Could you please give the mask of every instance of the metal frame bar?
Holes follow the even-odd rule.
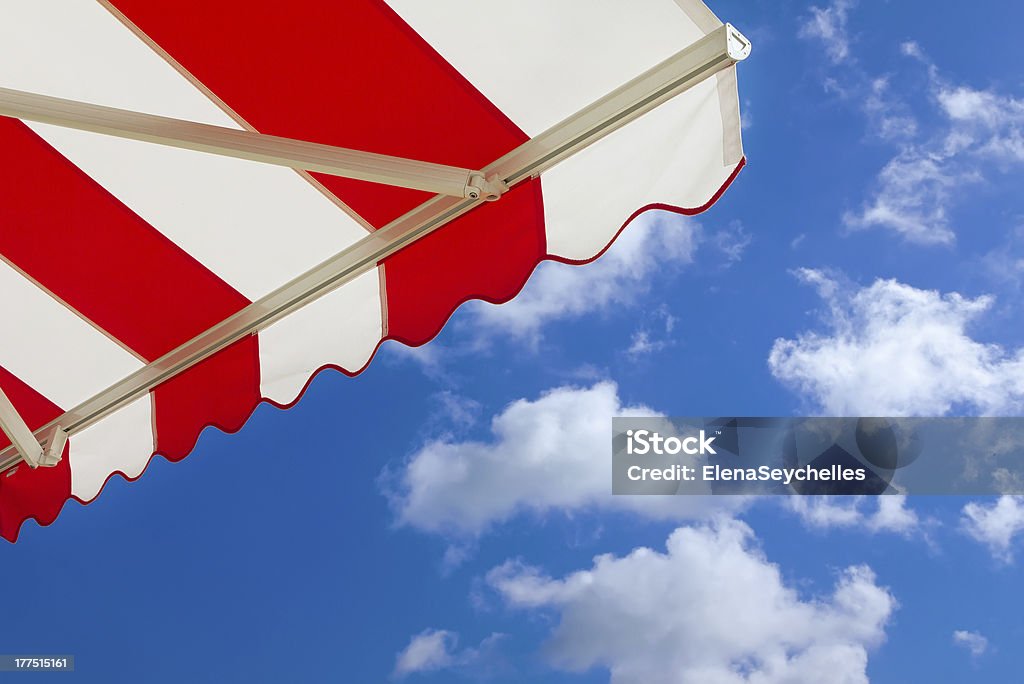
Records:
[[[120,109],[8,89],[0,87],[0,115],[124,138],[253,161],[464,198],[476,199],[482,195],[490,199],[497,199],[500,189],[482,185],[483,177],[479,171],[332,146]]]
[[[359,241],[78,406],[36,432],[37,436],[62,425],[69,435],[85,429],[196,364],[245,337],[249,336],[375,267],[382,260],[477,207],[485,200],[438,195]],[[483,176],[493,182],[510,187],[540,173],[714,74],[748,57],[751,43],[727,23],[655,67],[482,169]],[[17,464],[20,457],[13,446],[0,451],[0,472]]]
[[[43,447],[5,393],[0,388],[0,429],[10,439],[12,447],[17,450],[19,456],[34,468],[43,458]]]
[[[19,457],[31,467],[52,466],[58,463],[68,439],[68,433],[61,428],[59,424],[39,431],[45,435],[41,442],[34,434],[6,394],[0,388],[0,431],[7,435],[11,442],[11,448],[17,451]]]

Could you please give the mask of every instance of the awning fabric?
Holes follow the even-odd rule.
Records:
[[[478,169],[722,25],[699,0],[522,0],[511,4],[457,0],[296,0],[288,3],[253,0],[54,0],[0,4],[0,87],[462,167]],[[34,430],[429,198],[423,193],[0,117],[0,318],[5,326],[0,348],[0,386]],[[354,375],[366,366],[383,339],[419,346],[434,337],[458,305],[473,298],[502,303],[514,297],[543,258],[582,264],[597,257],[636,214],[652,207],[697,214],[715,200],[743,165],[735,71],[731,67],[529,182],[385,260],[373,271],[203,362],[72,438],[59,465],[0,476],[0,534],[13,541],[26,518],[49,525],[69,498],[88,503],[113,474],[136,479],[156,452],[173,461],[186,457],[204,426],[237,431],[261,400],[285,407],[296,401],[316,371],[329,366]]]

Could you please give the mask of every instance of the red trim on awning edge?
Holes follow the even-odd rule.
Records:
[[[236,426],[226,427],[213,423],[207,423],[199,430],[193,443],[186,454],[170,462],[176,462],[191,454],[203,432],[208,428],[215,428],[226,434],[235,434],[241,430],[262,402],[283,410],[296,406],[317,376],[327,370],[335,370],[349,377],[356,377],[369,367],[383,343],[392,340],[413,347],[422,346],[436,337],[460,307],[469,301],[478,300],[493,304],[502,304],[516,297],[539,265],[547,260],[574,265],[584,265],[595,261],[607,252],[628,225],[641,215],[652,210],[660,210],[688,216],[696,215],[708,210],[717,202],[732,183],[746,164],[744,156],[723,184],[706,203],[696,208],[686,208],[673,205],[657,203],[646,205],[632,214],[623,224],[604,248],[593,257],[583,260],[571,260],[549,254],[538,262],[525,279],[515,287],[511,295],[504,298],[494,299],[469,296],[458,302],[440,325],[425,339],[417,341],[403,339],[390,335],[383,337],[377,344],[366,363],[356,371],[350,371],[334,364],[327,364],[315,370],[310,376],[294,400],[286,404],[281,404],[270,399],[262,398],[254,404],[244,419]],[[11,542],[16,542],[23,524],[31,518],[41,527],[49,526],[58,518],[67,502],[73,500],[82,505],[86,505],[100,496],[109,481],[117,475],[129,482],[139,480],[145,473],[156,456],[165,456],[157,452],[151,455],[145,466],[136,477],[129,477],[121,471],[112,472],[105,480],[95,497],[87,501],[71,495],[49,522],[41,522],[34,516],[26,516],[15,526],[13,537],[3,537]]]

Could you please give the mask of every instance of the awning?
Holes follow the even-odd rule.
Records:
[[[330,366],[351,375],[364,369],[383,339],[419,346],[434,337],[459,305],[472,298],[501,303],[514,297],[544,258],[582,264],[597,258],[632,219],[652,207],[694,215],[714,203],[743,165],[735,67],[750,49],[745,39],[696,0],[524,0],[513,4],[436,0],[299,0],[292,2],[164,0],[54,0],[0,5],[0,113],[0,200],[0,397],[0,422],[14,443],[0,435],[0,534],[12,541],[27,518],[49,525],[69,498],[90,502],[113,474],[137,479],[156,452],[173,461],[187,456],[204,426],[237,431],[261,400],[283,407],[296,402],[316,371]]]

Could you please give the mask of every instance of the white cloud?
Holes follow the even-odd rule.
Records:
[[[955,233],[951,226],[949,212],[957,194],[964,186],[981,179],[977,170],[959,164],[956,155],[961,150],[949,145],[948,135],[925,142],[916,141],[921,126],[907,104],[903,92],[894,92],[888,76],[870,77],[858,74],[841,83],[833,77],[826,80],[826,89],[862,109],[867,120],[869,133],[883,141],[899,144],[899,150],[879,171],[874,181],[870,199],[858,210],[845,212],[842,218],[844,225],[851,230],[878,228],[891,230],[908,242],[927,245],[952,244],[955,240]],[[904,55],[915,48],[904,45]]]
[[[512,608],[556,611],[560,620],[547,646],[547,659],[557,668],[576,672],[598,667],[609,669],[611,684],[767,684],[771,683],[858,684],[867,682],[866,669],[869,649],[884,641],[884,629],[897,604],[890,592],[877,585],[874,573],[866,566],[849,567],[840,575],[830,596],[804,599],[784,581],[778,567],[768,562],[756,545],[751,530],[743,522],[722,519],[711,525],[678,528],[668,539],[665,553],[640,547],[624,557],[605,555],[595,558],[592,569],[577,571],[559,579],[517,562],[508,562],[488,573],[488,582]]]
[[[630,356],[636,358],[662,351],[666,348],[671,345],[670,341],[662,339],[653,339],[649,331],[641,329],[634,332],[631,339],[631,343],[626,353]]]
[[[908,41],[901,43],[900,50],[903,55],[917,59],[921,61],[927,61],[924,53],[919,44],[915,41]]]
[[[652,329],[655,325],[645,325],[633,333],[630,344],[626,351],[627,356],[634,360],[657,353],[674,346],[675,342],[671,336],[675,328],[677,321],[676,317],[671,314],[666,307],[661,307],[651,314],[651,322],[662,329],[659,332]]]
[[[411,347],[393,340],[389,340],[381,346],[381,356],[396,362],[410,362],[418,366],[426,376],[443,380],[445,376],[445,370],[442,362],[444,354],[443,347],[436,339],[427,344],[416,347]]]
[[[921,522],[916,512],[906,506],[906,497],[901,495],[878,496],[878,504],[877,508],[867,521],[868,529],[874,531],[886,531],[904,534],[909,534],[918,528]]]
[[[835,0],[826,7],[811,7],[809,16],[800,24],[799,33],[800,37],[818,40],[822,43],[830,60],[834,63],[846,62],[850,57],[850,40],[847,29],[849,11],[856,4],[851,0]]]
[[[981,91],[963,86],[955,87],[940,87],[937,97],[944,111],[952,120],[979,124],[989,129],[997,129],[1004,126],[1015,126],[1024,121],[1024,101],[1002,95],[989,91]]]
[[[948,214],[957,199],[962,197],[965,185],[983,181],[988,171],[987,164],[993,161],[999,168],[1024,163],[1024,100],[993,91],[947,84],[916,44],[904,44],[903,52],[929,64],[931,96],[946,119],[944,127],[924,143],[905,146],[879,174],[879,187],[873,199],[860,214],[848,216],[848,225],[855,227],[881,226],[893,229],[909,242],[924,244],[948,244],[953,240]]]
[[[981,177],[977,171],[957,163],[956,155],[959,150],[949,146],[948,136],[941,135],[923,143],[917,140],[921,126],[908,104],[907,85],[914,82],[901,76],[901,89],[893,91],[890,75],[870,76],[855,68],[841,77],[828,77],[825,82],[826,90],[862,110],[867,120],[869,133],[883,141],[899,144],[898,152],[878,171],[870,197],[859,210],[844,212],[843,223],[850,230],[881,228],[891,230],[908,242],[927,245],[952,244],[956,239],[950,223],[949,212],[959,189]],[[916,43],[908,42],[900,46],[903,54],[924,61],[924,54]]]
[[[980,90],[947,82],[916,42],[901,44],[901,53],[928,66],[928,79],[924,94],[933,103],[940,118],[925,140],[912,142],[918,131],[918,122],[909,115],[901,99],[893,97],[886,77],[874,79],[865,94],[863,88],[856,89],[865,102],[865,110],[879,136],[903,142],[899,150],[878,174],[872,196],[859,211],[846,213],[844,223],[851,229],[882,228],[892,230],[906,240],[919,244],[949,244],[956,240],[949,214],[969,185],[987,180],[998,170],[1024,163],[1024,101],[992,90]]]
[[[397,655],[394,671],[395,676],[401,677],[412,673],[419,672],[435,671],[449,667],[454,661],[451,651],[456,641],[456,635],[446,630],[434,630],[428,629],[413,637],[407,647]]]
[[[491,420],[491,439],[484,441],[431,440],[413,455],[398,473],[385,474],[385,488],[400,523],[427,531],[473,537],[493,525],[523,513],[542,514],[549,512],[593,509],[630,511],[658,519],[686,519],[708,514],[712,509],[735,508],[736,501],[726,496],[710,502],[701,496],[612,496],[611,491],[611,417],[616,416],[652,416],[658,413],[643,405],[625,405],[619,398],[616,384],[604,381],[587,388],[561,387],[549,391],[535,400],[521,399],[510,404]]]
[[[977,541],[987,546],[994,558],[1002,562],[1009,563],[1013,561],[1013,542],[1024,530],[1024,497],[1005,495],[989,506],[975,502],[965,505],[963,509],[962,524],[965,531]]]
[[[888,76],[869,77],[857,74],[841,84],[836,78],[826,79],[826,89],[854,106],[860,107],[867,120],[869,133],[883,141],[900,143],[900,151],[888,161],[878,174],[873,189],[873,197],[859,210],[846,212],[843,216],[844,225],[853,231],[880,227],[892,230],[908,241],[923,244],[948,244],[954,241],[955,235],[949,225],[947,208],[956,189],[975,178],[950,167],[948,160],[949,154],[928,146],[913,143],[919,131],[919,124],[900,92],[894,92]]]
[[[820,271],[803,269],[796,273],[803,282],[815,285],[828,307],[825,332],[804,332],[795,339],[776,339],[767,362],[774,377],[803,395],[826,415],[942,415],[962,406],[988,415],[1019,412],[1024,405],[1024,350],[1007,351],[997,345],[978,342],[969,336],[967,327],[990,308],[994,300],[987,295],[973,299],[954,293],[943,294],[932,290],[920,290],[894,280],[879,280],[865,288],[847,287]]]
[[[474,424],[482,408],[478,401],[458,395],[450,390],[443,390],[432,397],[438,402],[438,409],[432,419],[437,420],[443,420],[457,428],[465,428]]]
[[[949,168],[945,157],[939,154],[912,149],[900,154],[888,162],[878,174],[876,191],[872,200],[859,212],[847,212],[842,219],[848,228],[860,229],[878,227],[891,229],[908,241],[923,244],[949,244],[955,240],[955,234],[949,225],[948,208],[952,195],[960,185],[977,179],[962,175]]]
[[[1024,163],[1024,101],[988,90],[978,90],[964,86],[950,86],[939,82],[936,86],[937,90],[936,97],[942,109],[951,121],[952,129],[947,144],[973,155],[1005,163]]]
[[[691,264],[702,235],[699,225],[690,218],[659,213],[642,215],[625,230],[610,249],[595,262],[582,267],[552,262],[542,262],[518,298],[498,306],[475,301],[471,306],[471,324],[486,335],[509,335],[535,343],[539,342],[542,326],[555,320],[572,318],[595,312],[604,312],[614,307],[626,307],[648,291],[654,276]]]
[[[744,227],[741,221],[731,221],[727,227],[719,230],[708,239],[714,249],[720,253],[723,259],[722,266],[726,268],[740,261],[746,250],[753,243],[753,237]]]
[[[916,512],[906,506],[906,497],[901,495],[886,495],[868,498],[862,497],[843,497],[791,496],[786,498],[784,505],[791,511],[797,514],[805,525],[812,528],[827,530],[838,528],[849,529],[853,528],[871,533],[888,532],[908,536],[920,529],[921,522]],[[874,510],[865,513],[864,505],[868,500],[875,503]]]
[[[887,140],[900,140],[912,138],[918,131],[918,121],[910,115],[902,101],[891,93],[889,77],[879,77],[872,80],[869,85],[867,97],[863,101],[863,107],[865,112],[871,119],[874,131],[881,138]]]
[[[427,629],[411,638],[410,642],[396,657],[396,662],[393,672],[393,677],[400,678],[416,673],[455,669],[464,669],[480,665],[492,654],[496,645],[505,635],[498,633],[494,633],[482,641],[479,647],[457,650],[458,635],[452,631],[437,629]]]
[[[979,657],[985,653],[988,649],[989,643],[987,638],[977,632],[962,630],[956,630],[953,634],[953,643],[968,650],[972,657]]]
[[[1007,239],[1003,244],[993,249],[980,258],[981,273],[996,284],[1009,288],[1018,293],[1024,285],[1024,223],[1017,226],[1007,234]]]

